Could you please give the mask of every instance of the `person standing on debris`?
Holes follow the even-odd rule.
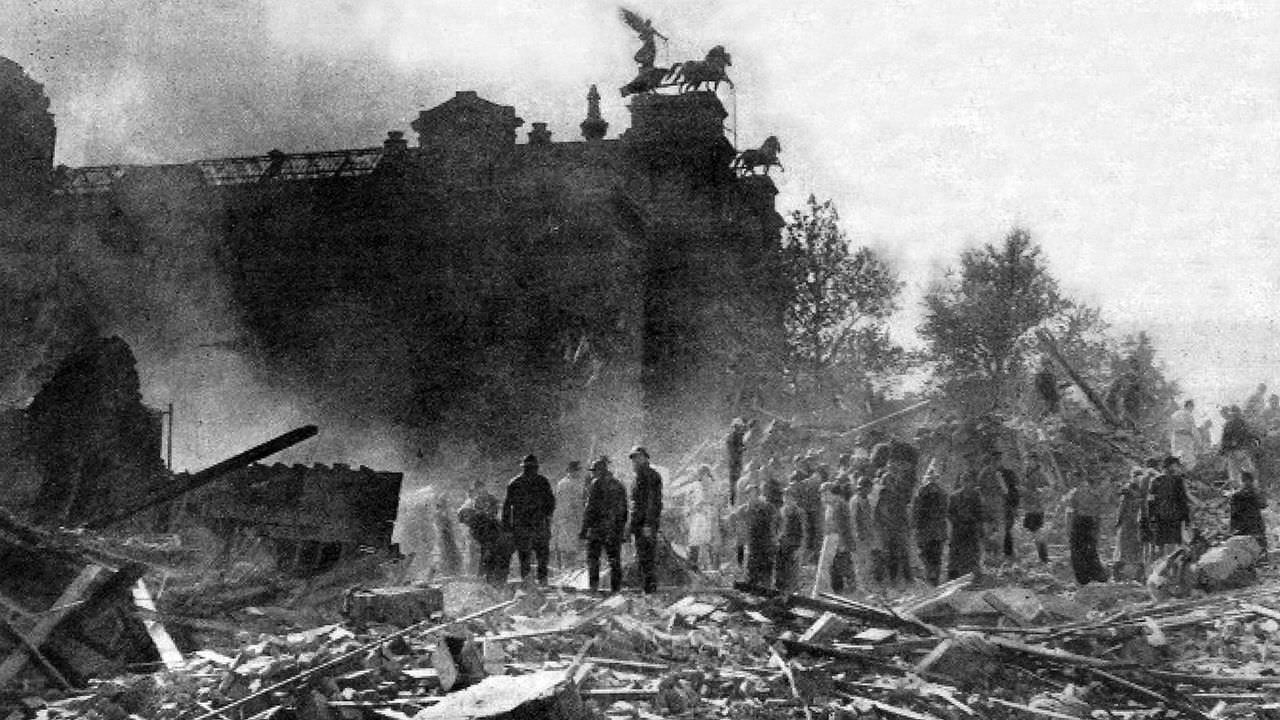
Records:
[[[829,481],[821,485],[820,490],[824,508],[824,527],[826,532],[821,549],[815,582],[810,596],[816,598],[822,592],[842,593],[848,579],[848,585],[853,585],[850,551],[852,547],[852,531],[847,498],[842,496],[836,483]]]
[[[913,522],[918,551],[924,567],[925,579],[934,586],[940,584],[942,555],[946,540],[948,496],[938,483],[940,475],[937,459],[928,465],[924,475],[923,483],[918,490],[913,505]]]
[[[656,566],[656,552],[663,504],[662,489],[662,479],[659,473],[650,466],[650,457],[644,446],[636,446],[629,455],[635,475],[630,516],[630,535],[634,535],[636,558],[643,592],[648,595],[657,591]]]
[[[692,489],[689,493],[686,519],[688,530],[689,559],[695,569],[699,567],[700,561],[705,561],[707,567],[714,570],[719,568],[719,537],[718,526],[720,509],[716,494],[715,482],[710,467],[704,464],[699,467]]]
[[[820,481],[816,474],[812,456],[796,456],[795,462],[796,468],[792,475],[788,484],[795,484],[799,491],[799,504],[806,517],[806,534],[803,563],[816,563],[820,551],[823,534],[822,525],[823,514],[820,490]]]
[[[1035,375],[1033,383],[1041,404],[1040,417],[1058,413],[1061,399],[1057,379],[1053,371],[1052,361],[1047,356],[1041,359],[1039,369]]]
[[[1072,569],[1077,582],[1082,586],[1092,582],[1105,582],[1110,579],[1099,558],[1098,547],[1099,519],[1105,510],[1105,499],[1097,481],[1097,475],[1091,472],[1086,474],[1068,495],[1069,544]]]
[[[1148,513],[1152,527],[1152,541],[1157,555],[1163,555],[1167,547],[1181,545],[1184,540],[1184,526],[1189,525],[1191,521],[1191,505],[1182,473],[1181,462],[1175,456],[1169,456],[1164,461],[1163,473],[1154,480],[1151,486],[1150,508]]]
[[[731,424],[730,431],[726,439],[726,449],[729,479],[730,505],[736,504],[736,492],[737,484],[742,475],[743,465],[746,447],[746,438],[749,431],[754,425],[754,421],[749,425],[740,418],[734,418]]]
[[[578,561],[578,543],[575,539],[582,524],[586,489],[591,479],[584,477],[580,462],[575,460],[568,463],[565,476],[558,481],[555,490],[555,506],[558,510],[554,517],[555,528],[553,550],[557,566],[563,568],[575,565]]]
[[[626,489],[609,470],[609,457],[600,455],[590,466],[591,473],[579,538],[587,542],[586,553],[589,588],[594,591],[599,588],[600,554],[604,554],[608,560],[610,571],[610,590],[615,593],[620,592],[622,580],[621,546],[625,539],[625,533],[628,516]]]
[[[1143,543],[1141,524],[1146,502],[1146,494],[1143,484],[1146,468],[1134,468],[1128,482],[1120,492],[1119,510],[1116,523],[1116,535],[1113,559],[1113,576],[1118,580],[1141,580],[1144,574]]]
[[[983,552],[988,559],[992,560],[1003,550],[1003,519],[1007,505],[1005,487],[1002,475],[999,471],[998,461],[994,456],[987,459],[987,464],[978,472],[979,486],[984,505]]]
[[[1262,549],[1262,558],[1266,557],[1268,545],[1262,510],[1267,506],[1267,502],[1255,486],[1253,474],[1242,473],[1242,486],[1230,496],[1230,531],[1232,535],[1247,535],[1258,539]]]
[[[1020,490],[1017,474],[1005,464],[1004,456],[1000,451],[996,451],[994,456],[996,472],[1000,478],[1002,487],[1004,491],[1003,514],[1003,527],[1002,550],[1005,558],[1010,559],[1014,558],[1014,550],[1013,531],[1020,502]]]
[[[502,523],[511,531],[519,561],[521,581],[528,582],[534,558],[537,563],[537,582],[541,585],[547,585],[551,527],[551,521],[556,505],[555,497],[549,480],[538,472],[538,462],[535,455],[526,455],[521,464],[522,473],[509,481],[502,511]]]
[[[780,593],[794,593],[798,586],[799,563],[799,553],[803,545],[805,521],[804,514],[798,503],[799,489],[792,484],[785,489],[783,506],[780,510],[780,529],[778,534],[776,558],[774,569],[774,588]]]
[[[980,574],[982,550],[986,513],[976,471],[966,470],[961,480],[961,487],[950,495],[947,506],[947,514],[950,525],[948,579],[953,580],[970,573]]]
[[[890,447],[886,465],[881,477],[881,490],[875,506],[875,516],[883,551],[885,580],[894,585],[900,580],[910,583],[913,577],[910,560],[910,507],[915,485],[915,466],[916,458],[913,447],[904,443],[893,443]]]
[[[1192,468],[1196,461],[1196,425],[1194,413],[1194,401],[1189,399],[1184,402],[1182,407],[1170,416],[1168,424],[1170,435],[1170,454],[1179,458],[1185,467]]]
[[[1045,515],[1043,503],[1043,493],[1049,487],[1047,474],[1041,462],[1033,457],[1029,460],[1023,497],[1024,514],[1023,527],[1031,536],[1036,549],[1039,562],[1043,564],[1049,561],[1047,542],[1043,532]]]
[[[486,481],[482,478],[478,478],[473,481],[471,493],[459,510],[459,522],[462,522],[462,511],[474,512],[497,521],[501,505],[497,498],[488,491]],[[471,572],[477,575],[484,575],[484,559],[485,555],[481,544],[476,538],[474,527],[472,525],[468,546],[468,554],[470,561]]]
[[[1225,456],[1230,483],[1237,486],[1241,484],[1241,473],[1246,472],[1256,475],[1257,471],[1252,458],[1252,452],[1260,443],[1259,439],[1250,428],[1238,406],[1230,406],[1228,418],[1222,429],[1219,454]]]
[[[781,516],[777,506],[767,501],[760,490],[752,488],[742,510],[742,523],[746,536],[746,583],[759,587],[768,587],[774,575],[774,562],[777,551],[777,539]]]
[[[870,592],[873,582],[881,582],[880,557],[881,549],[878,530],[875,520],[872,493],[875,484],[869,474],[864,474],[858,478],[856,493],[849,502],[853,541],[853,560],[855,581],[864,592]]]

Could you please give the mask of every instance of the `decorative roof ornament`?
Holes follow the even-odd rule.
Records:
[[[596,86],[592,84],[587,95],[588,107],[586,119],[579,125],[583,138],[589,141],[601,140],[607,132],[609,124],[602,117],[600,109],[600,95]]]

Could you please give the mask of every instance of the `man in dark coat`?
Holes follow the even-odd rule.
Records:
[[[777,539],[777,552],[774,567],[774,586],[777,591],[785,593],[794,593],[797,588],[799,569],[799,552],[804,543],[805,519],[803,511],[798,504],[799,488],[795,486],[788,486],[784,492],[784,502],[780,510],[780,528]]]
[[[644,594],[656,593],[657,583],[655,564],[658,533],[663,504],[662,491],[662,479],[659,473],[650,466],[649,454],[643,446],[636,446],[629,455],[635,473],[630,516],[630,534],[634,536],[636,544],[636,560]]]
[[[801,562],[812,562],[816,563],[822,540],[823,531],[822,527],[823,511],[820,490],[821,479],[817,476],[812,457],[799,455],[795,459],[795,468],[786,485],[796,487],[798,492],[798,503],[805,516],[805,528],[804,557]]]
[[[774,578],[775,561],[778,550],[777,541],[781,516],[778,506],[765,499],[762,489],[755,486],[748,486],[740,504],[735,510],[736,520],[745,535],[746,554],[745,558],[746,582],[752,586],[767,587]]]
[[[546,585],[548,578],[548,567],[550,551],[551,520],[555,507],[555,498],[550,481],[538,473],[538,461],[534,455],[527,455],[522,462],[522,473],[509,481],[502,510],[502,523],[511,531],[519,561],[521,581],[528,581],[533,557],[537,562],[537,580],[540,585]]]
[[[1266,556],[1267,546],[1266,534],[1262,511],[1267,505],[1266,499],[1256,490],[1253,474],[1242,473],[1242,487],[1230,496],[1230,530],[1232,535],[1247,535],[1256,538],[1261,545],[1264,557]]]
[[[1164,461],[1164,472],[1151,483],[1149,516],[1152,527],[1152,542],[1156,547],[1157,555],[1163,555],[1167,545],[1182,545],[1184,524],[1191,524],[1191,506],[1183,478],[1181,462],[1176,456],[1169,456]]]
[[[936,464],[931,463],[925,472],[924,481],[917,492],[913,507],[913,516],[916,540],[920,558],[924,565],[926,581],[936,586],[940,583],[942,555],[946,540],[948,495],[938,483],[940,473]]]
[[[950,527],[948,578],[953,580],[969,573],[979,574],[981,570],[981,550],[985,517],[985,507],[978,485],[977,473],[968,470],[962,481],[962,487],[950,495],[948,502],[948,516]]]
[[[1092,582],[1107,582],[1110,578],[1099,557],[1098,542],[1100,519],[1105,510],[1106,499],[1098,483],[1096,472],[1090,472],[1078,481],[1076,486],[1068,495],[1068,515],[1070,559],[1074,575],[1078,583],[1083,586]]]
[[[1004,490],[1003,540],[1002,545],[1003,554],[1007,558],[1014,558],[1014,547],[1013,530],[1020,502],[1020,484],[1017,474],[1006,465],[1003,454],[997,451],[994,458],[996,470]]]
[[[909,548],[910,540],[910,507],[915,485],[915,456],[908,453],[906,449],[911,447],[905,443],[894,446],[880,479],[881,487],[875,508],[875,517],[884,554],[884,566],[886,581],[892,584],[902,580],[909,583],[912,579]]]
[[[1243,414],[1238,406],[1231,406],[1221,436],[1219,454],[1226,458],[1229,482],[1234,485],[1240,485],[1242,473],[1257,474],[1252,455],[1260,443],[1260,439],[1248,425]]]
[[[621,590],[622,574],[620,553],[625,534],[628,513],[626,489],[608,469],[609,461],[607,456],[600,456],[590,467],[591,476],[584,513],[580,538],[587,541],[587,564],[589,588],[594,591],[599,588],[600,556],[602,552],[606,555],[610,569],[610,590],[615,593]]]

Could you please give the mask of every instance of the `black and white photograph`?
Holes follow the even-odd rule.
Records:
[[[1268,0],[852,0],[207,0],[0,0],[0,720],[854,720],[1280,718],[1280,513],[1280,5]]]

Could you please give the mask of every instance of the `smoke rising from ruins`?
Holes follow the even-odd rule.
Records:
[[[1245,392],[1276,355],[1269,297],[1275,290],[1276,181],[1276,95],[1270,88],[1280,60],[1271,37],[1278,16],[1267,2],[1196,3],[1155,17],[1125,6],[1070,7],[1048,2],[1012,11],[968,2],[930,13],[900,2],[869,3],[853,12],[842,3],[803,2],[782,12],[767,3],[655,3],[640,7],[680,30],[667,52],[683,57],[732,37],[739,108],[737,131],[746,145],[776,131],[788,149],[780,208],[812,190],[838,201],[852,237],[892,248],[912,292],[920,293],[938,260],[954,257],[958,246],[994,238],[1014,223],[1034,228],[1073,294],[1108,307],[1117,328],[1150,327],[1189,392],[1210,402]],[[414,110],[468,87],[516,106],[526,120],[548,120],[557,137],[570,137],[581,112],[572,101],[588,83],[626,78],[630,55],[612,3],[489,4],[485,13],[451,3],[229,2],[188,10],[162,2],[14,1],[0,47],[48,86],[59,121],[59,161],[70,164],[175,161],[249,153],[374,145],[386,129],[405,127]],[[1224,307],[1249,329],[1203,343]],[[614,92],[605,92],[605,117],[619,130],[625,116]]]

